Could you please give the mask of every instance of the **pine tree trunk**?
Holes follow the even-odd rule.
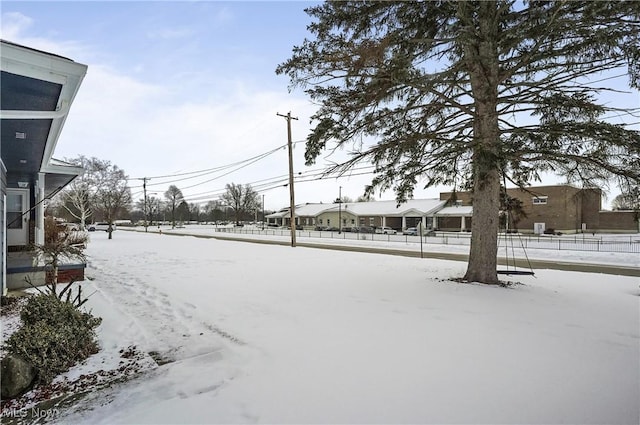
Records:
[[[477,117],[474,124],[475,144],[473,158],[473,214],[471,228],[472,232],[468,266],[464,279],[471,281],[489,284],[495,284],[499,282],[497,275],[497,241],[499,226],[500,189],[499,152],[499,135],[496,110],[496,102],[488,100],[484,102],[476,102]]]
[[[500,176],[501,163],[500,146],[500,133],[497,113],[499,68],[497,49],[498,33],[497,2],[484,1],[476,4],[469,4],[465,2],[458,2],[461,20],[468,26],[467,36],[463,40],[464,59],[467,63],[474,99],[473,156],[473,211],[471,244],[467,271],[464,277],[467,281],[495,284],[499,282],[497,275],[497,235],[499,226]]]
[[[498,170],[493,170],[484,177],[483,184],[476,184],[473,191],[473,212],[471,244],[468,265],[464,280],[478,282],[489,284],[495,284],[499,282],[497,275],[497,238],[499,223],[499,202],[500,180]]]

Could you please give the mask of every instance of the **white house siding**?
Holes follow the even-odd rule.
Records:
[[[357,217],[347,211],[343,210],[341,214],[336,210],[331,211],[322,213],[318,216],[318,224],[323,226],[340,227],[349,227],[358,226]],[[340,215],[344,223],[339,224]]]

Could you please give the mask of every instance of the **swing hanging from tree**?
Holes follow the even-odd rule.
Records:
[[[533,270],[520,234],[515,225],[515,221],[512,213],[513,201],[506,193],[506,183],[504,187],[505,219],[504,243],[505,253],[505,268],[496,270],[498,275],[527,275],[534,276],[535,274]],[[528,269],[518,268],[515,255],[514,240],[514,235],[517,236],[520,245],[525,257]],[[498,250],[501,248],[498,244]],[[501,241],[499,237],[497,241]]]

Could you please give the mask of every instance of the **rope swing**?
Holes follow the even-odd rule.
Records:
[[[505,257],[506,269],[497,269],[497,274],[502,275],[527,275],[534,276],[535,274],[533,270],[523,242],[521,236],[512,220],[511,205],[506,194],[506,181],[504,186],[505,194],[505,202],[506,206],[505,211],[506,215],[504,236],[505,252]],[[517,236],[522,250],[523,250],[528,267],[528,270],[524,269],[518,269],[516,262],[513,233],[509,233],[510,227],[510,223],[512,224]]]

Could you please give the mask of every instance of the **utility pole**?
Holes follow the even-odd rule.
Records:
[[[143,179],[144,205],[144,212],[143,210],[144,218],[144,222],[145,232],[148,232],[148,200],[147,196],[146,183],[149,179],[143,176],[142,181]]]
[[[341,195],[341,186],[339,186],[339,195],[338,199],[339,207],[339,227],[338,225],[339,232],[338,232],[340,235],[342,226],[341,211],[341,206],[342,202]]]
[[[265,196],[266,195],[262,194],[262,230],[264,230],[265,226],[265,219],[266,221],[265,214],[265,203],[264,205],[265,200]]]
[[[296,241],[295,210],[295,206],[293,174],[293,163],[292,146],[291,123],[292,119],[298,120],[298,118],[291,117],[291,112],[288,112],[287,115],[277,113],[277,117],[278,116],[284,117],[287,121],[288,149],[289,171],[289,178],[290,200],[290,216],[291,238],[291,246],[294,247],[296,246]]]

